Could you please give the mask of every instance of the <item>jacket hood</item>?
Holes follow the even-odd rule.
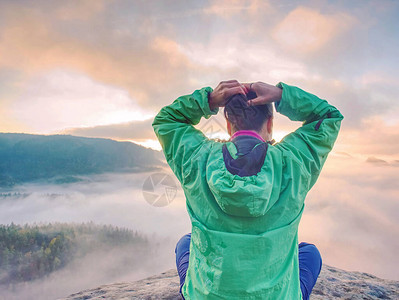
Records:
[[[275,204],[279,197],[281,181],[281,170],[282,166],[276,166],[272,164],[272,158],[273,154],[271,150],[272,146],[267,147],[266,143],[258,141],[252,149],[244,149],[232,142],[220,143],[211,151],[207,166],[206,175],[208,185],[215,199],[222,211],[229,215],[241,217],[258,217],[266,214],[269,209]],[[242,174],[257,168],[260,170],[256,174],[247,176]],[[267,154],[262,157],[262,147],[266,147]],[[232,159],[228,158],[230,154]]]

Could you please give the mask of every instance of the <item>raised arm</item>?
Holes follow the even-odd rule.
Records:
[[[308,190],[314,185],[318,177],[330,151],[331,151],[337,138],[343,116],[337,109],[326,101],[297,87],[291,86],[280,82],[277,86],[283,89],[281,101],[275,103],[276,110],[293,121],[303,121],[302,126],[295,131],[288,135],[276,146],[283,150],[288,151],[302,164],[303,169],[310,177]]]
[[[302,126],[295,131],[286,136],[281,142],[274,146],[285,151],[288,157],[297,161],[301,166],[302,171],[310,177],[308,189],[312,187],[316,181],[326,160],[327,156],[331,150],[337,138],[343,116],[337,109],[326,101],[297,87],[291,86],[281,82],[277,86],[273,86],[262,83],[256,83],[252,85],[252,89],[257,93],[259,97],[253,100],[254,104],[258,104],[274,102],[277,112],[281,113],[293,121],[303,121]]]
[[[207,87],[195,91],[190,95],[182,96],[178,98],[171,104],[162,108],[155,118],[152,124],[155,133],[162,147],[166,160],[179,181],[181,182],[184,175],[196,170],[193,166],[192,160],[193,156],[204,148],[204,146],[208,145],[212,142],[199,130],[192,125],[197,125],[202,117],[209,119],[212,115],[216,115],[220,107],[224,106],[225,101],[230,95],[241,92],[244,93],[244,88],[235,80],[221,82],[215,89]]]
[[[199,130],[192,126],[198,124],[202,117],[209,119],[211,115],[216,115],[220,109],[217,106],[211,110],[208,103],[208,94],[214,91],[209,86],[195,91],[190,95],[182,96],[178,98],[171,104],[162,108],[153,121],[152,126],[157,137],[161,145],[167,162],[180,182],[184,173],[183,166],[185,162],[189,161],[195,151],[197,151],[210,140]]]

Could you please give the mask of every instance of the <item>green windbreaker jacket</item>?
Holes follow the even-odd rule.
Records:
[[[316,181],[327,157],[337,137],[343,116],[336,108],[316,96],[306,92],[299,88],[280,82],[277,86],[283,89],[282,99],[275,103],[276,111],[295,121],[303,121],[302,126],[288,135],[279,143],[268,146],[267,152],[261,171],[255,175],[243,177],[230,173],[226,168],[222,152],[223,143],[208,138],[199,130],[194,127],[203,116],[207,119],[218,113],[219,109],[209,110],[208,95],[213,88],[207,87],[197,90],[192,94],[180,97],[171,104],[162,108],[151,124],[160,142],[167,162],[180,182],[186,197],[186,206],[192,225],[189,264],[182,292],[185,299],[302,299],[299,277],[298,250],[298,226],[303,212],[305,197]],[[226,142],[227,148],[233,158],[237,157],[237,149],[233,142]]]

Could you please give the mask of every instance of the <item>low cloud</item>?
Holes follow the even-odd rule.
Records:
[[[306,198],[304,212],[299,231],[300,241],[314,242],[321,251],[324,263],[347,269],[369,272],[384,278],[399,279],[398,269],[392,263],[396,258],[396,250],[399,246],[396,236],[399,232],[398,219],[398,186],[399,176],[394,163],[384,164],[367,163],[364,159],[332,153],[326,163],[318,181]],[[180,237],[190,231],[191,225],[186,209],[184,193],[170,169],[166,168],[162,172],[171,176],[175,181],[177,189],[175,198],[167,207],[152,207],[145,199],[141,190],[145,181],[152,173],[100,175],[93,177],[87,177],[86,181],[58,186],[33,184],[16,187],[15,191],[28,194],[22,197],[4,198],[0,203],[0,223],[7,224],[12,222],[19,224],[38,222],[92,222],[130,228],[157,239],[161,237],[169,240],[159,251],[164,251],[163,266],[153,270],[154,273],[175,267],[174,246]]]
[[[374,157],[368,157],[366,161],[366,162],[370,163],[379,164],[388,164],[388,162],[382,159],[381,159]]]
[[[395,237],[399,234],[397,197],[399,193],[398,183],[399,177],[396,168],[388,166],[368,163],[361,159],[330,156],[315,187],[311,190],[306,199],[304,212],[299,231],[300,239],[314,243],[319,247],[324,263],[350,270],[360,270],[371,273],[381,277],[395,279],[399,278],[399,271],[389,262],[396,261],[396,250],[399,246],[399,242]]]

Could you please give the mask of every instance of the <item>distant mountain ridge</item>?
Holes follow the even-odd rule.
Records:
[[[11,187],[17,184],[35,181],[47,181],[57,179],[53,182],[60,183],[78,181],[74,176],[96,174],[108,172],[136,172],[153,170],[165,165],[162,152],[153,150],[130,142],[120,142],[110,139],[81,137],[68,135],[40,135],[13,133],[0,133],[0,187]]]

